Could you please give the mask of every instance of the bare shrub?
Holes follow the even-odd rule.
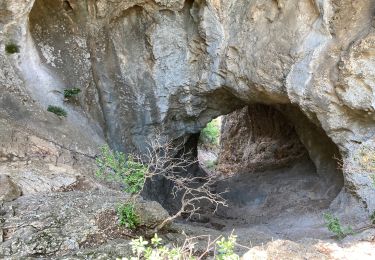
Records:
[[[189,168],[198,162],[192,155],[191,151],[183,151],[184,143],[176,145],[173,141],[162,141],[161,135],[157,135],[154,139],[148,142],[148,147],[146,153],[142,154],[126,154],[119,152],[113,152],[106,147],[101,150],[106,152],[100,156],[97,160],[99,168],[99,173],[107,179],[120,181],[126,185],[125,190],[136,190],[132,196],[137,196],[143,191],[146,181],[154,182],[156,178],[164,178],[173,183],[173,188],[170,195],[180,200],[181,205],[178,211],[174,214],[155,227],[153,232],[156,232],[164,227],[168,223],[186,213],[190,217],[199,211],[202,202],[211,203],[214,207],[214,213],[220,206],[227,206],[226,200],[222,197],[222,193],[214,193],[211,188],[215,181],[212,176],[193,176],[187,172]],[[132,183],[141,183],[141,189],[133,189]],[[135,176],[138,180],[134,182],[129,182],[129,179],[134,179]],[[143,169],[141,176],[139,173],[139,168]],[[176,156],[176,151],[180,151],[178,156]],[[137,169],[131,168],[136,165]]]

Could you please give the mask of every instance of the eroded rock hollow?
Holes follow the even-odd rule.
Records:
[[[225,126],[235,128],[225,136],[223,163],[229,163],[241,172],[258,167],[270,170],[306,159],[311,171],[319,178],[326,178],[326,182],[318,180],[320,194],[330,193],[327,207],[349,219],[365,222],[375,209],[375,190],[372,185],[373,169],[363,165],[363,152],[375,150],[375,110],[374,106],[375,70],[375,39],[374,22],[375,4],[373,0],[273,0],[153,0],[95,0],[0,0],[0,171],[24,199],[46,192],[79,190],[85,192],[104,188],[90,178],[95,171],[95,159],[99,147],[107,143],[114,149],[124,151],[144,151],[147,141],[160,134],[162,138],[186,142],[196,135],[212,118],[245,108],[227,117]],[[65,88],[80,88],[81,92],[75,102],[65,102],[63,93]],[[67,118],[60,118],[46,110],[51,105],[62,107],[67,113]],[[10,223],[6,232],[5,240],[19,239],[9,231]],[[38,253],[31,249],[17,255],[23,257]],[[7,46],[17,45],[17,53],[8,53]],[[0,245],[0,256],[10,253]],[[63,254],[76,249],[67,245]],[[262,141],[267,139],[268,143],[263,150]],[[244,163],[236,164],[239,157]],[[256,120],[256,124],[246,125]]]
[[[323,131],[314,125],[295,107],[285,105],[274,107],[258,104],[247,106],[223,117],[218,163],[216,170],[225,175],[216,186],[217,192],[223,192],[229,203],[228,208],[221,207],[211,221],[215,225],[223,228],[229,225],[233,228],[254,225],[278,223],[286,226],[292,222],[305,224],[320,215],[323,210],[328,208],[342,190],[344,183],[340,165],[339,151],[333,142],[327,137]],[[302,228],[296,224],[288,227],[289,231],[277,231],[293,233],[292,229]],[[298,118],[299,123],[295,127],[292,118]],[[312,237],[314,232],[309,231]]]

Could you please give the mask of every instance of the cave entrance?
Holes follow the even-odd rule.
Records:
[[[219,116],[208,123],[205,128],[200,131],[197,148],[198,155],[198,159],[200,166],[206,173],[211,174],[215,174],[220,150],[221,132],[221,127],[224,116]]]
[[[219,179],[215,188],[217,192],[229,191],[224,195],[230,207],[221,207],[214,215],[207,217],[211,220],[206,224],[221,229],[226,228],[230,229],[253,225],[261,225],[280,233],[289,233],[293,230],[313,230],[317,224],[321,225],[323,212],[327,209],[343,187],[343,176],[338,167],[336,158],[339,158],[339,152],[336,146],[325,134],[323,130],[311,123],[299,109],[291,106],[272,106],[258,104],[245,107],[209,123],[208,128],[212,129],[213,125],[220,129],[219,140],[217,146],[213,148],[216,158],[206,159],[203,154],[207,154],[207,147],[202,143],[202,139],[206,134],[202,131],[198,149],[198,156],[203,169],[209,168],[207,174],[215,174]],[[207,166],[207,160],[218,160],[214,165]]]

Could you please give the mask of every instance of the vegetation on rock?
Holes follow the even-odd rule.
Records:
[[[66,117],[67,116],[67,112],[62,108],[57,106],[49,105],[47,109],[47,111],[51,112],[57,115],[62,117]]]
[[[81,89],[77,88],[67,88],[69,89],[64,89],[64,98],[68,100],[70,100],[78,95],[81,91]]]
[[[226,206],[226,202],[221,193],[215,193],[212,189],[214,181],[212,176],[197,177],[189,175],[181,175],[182,172],[186,172],[187,168],[197,163],[197,161],[191,159],[191,155],[187,152],[178,157],[174,156],[174,151],[183,149],[170,142],[162,142],[160,137],[158,137],[148,143],[149,148],[147,153],[141,156],[137,154],[127,154],[117,151],[113,151],[107,146],[103,147],[100,154],[96,160],[98,168],[98,176],[110,181],[119,182],[125,186],[124,191],[131,194],[132,196],[139,195],[143,188],[146,180],[154,181],[154,177],[164,178],[174,184],[171,196],[181,199],[180,203],[181,207],[175,214],[166,219],[155,228],[155,232],[161,229],[168,223],[184,214],[191,216],[200,209],[195,204],[205,201],[213,205],[213,210],[216,211],[219,205]]]
[[[200,137],[200,141],[205,144],[217,145],[219,144],[220,132],[220,120],[221,119],[217,118],[207,124],[207,125],[201,132]]]
[[[206,170],[213,171],[216,167],[218,163],[218,158],[219,148],[221,129],[221,119],[222,118],[218,117],[207,124],[205,128],[201,130],[198,147],[198,154],[199,160],[201,164]]]
[[[350,227],[343,227],[340,222],[338,218],[329,213],[326,213],[323,215],[326,223],[327,228],[336,235],[338,239],[342,239],[348,235],[352,234],[353,232],[352,228]]]
[[[218,247],[217,250],[217,255],[216,259],[219,260],[234,260],[239,259],[239,256],[235,254],[234,249],[235,249],[236,239],[238,237],[232,234],[226,240],[224,237],[222,238],[218,241],[216,243]]]
[[[5,49],[6,53],[11,54],[19,53],[20,50],[18,45],[13,43],[8,43],[10,44],[6,44]]]
[[[146,176],[148,169],[148,167],[142,163],[135,160],[134,156],[125,154],[121,152],[117,151],[112,151],[109,146],[105,146],[101,148],[101,154],[97,157],[96,161],[98,168],[97,175],[109,181],[119,182],[124,185],[124,191],[131,194],[138,194],[143,188]]]
[[[206,249],[201,252],[196,248],[197,241],[203,237],[194,237],[186,238],[184,242],[181,246],[171,245],[165,245],[162,240],[156,233],[150,242],[141,237],[134,239],[131,243],[133,255],[129,258],[123,258],[123,260],[131,259],[134,260],[144,259],[149,260],[159,259],[172,260],[184,260],[201,259],[213,254],[214,255],[213,259],[218,260],[238,260],[239,256],[234,251],[236,243],[236,236],[231,234],[228,238],[220,237],[212,241],[208,238]]]
[[[135,229],[140,223],[139,216],[136,212],[135,207],[135,205],[131,203],[127,203],[120,205],[117,209],[117,213],[119,217],[119,224],[122,226],[124,226],[130,229]]]

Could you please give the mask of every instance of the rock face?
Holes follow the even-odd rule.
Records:
[[[0,175],[0,202],[6,202],[11,201],[16,199],[21,195],[21,191],[19,187],[6,175]]]
[[[264,170],[278,168],[288,166],[300,159],[307,156],[307,152],[298,137],[293,126],[288,121],[282,113],[271,107],[263,105],[251,105],[227,115],[223,118],[220,143],[219,167],[222,171],[232,173],[248,173],[255,170]]]
[[[372,186],[371,171],[359,166],[363,151],[375,149],[375,113],[373,92],[375,87],[375,33],[374,24],[375,2],[371,0],[293,0],[289,1],[237,0],[157,0],[153,1],[137,0],[89,1],[67,0],[0,0],[0,171],[7,173],[14,167],[22,167],[18,178],[46,169],[45,173],[50,177],[57,170],[47,164],[72,170],[64,172],[72,178],[64,186],[74,183],[74,178],[87,170],[92,173],[93,158],[99,146],[108,141],[113,148],[126,151],[145,148],[145,142],[161,131],[163,138],[187,140],[190,135],[198,133],[206,123],[216,116],[226,114],[249,104],[260,103],[275,106],[290,105],[284,112],[320,173],[327,172],[335,166],[327,163],[325,149],[338,149],[345,181],[344,195],[352,194],[370,214],[375,210],[375,190]],[[63,88],[80,87],[82,92],[76,102],[66,102],[62,96]],[[46,110],[49,105],[62,106],[68,113],[67,118],[60,118]],[[10,43],[18,44],[20,53],[10,54],[4,51]],[[45,190],[59,189],[58,185],[47,185]],[[326,140],[333,141],[327,147]],[[311,132],[312,126],[318,129]]]
[[[1,208],[1,227],[2,233],[0,247],[0,258],[5,259],[17,259],[44,257],[59,259],[66,257],[70,259],[98,259],[98,257],[109,258],[124,257],[129,255],[131,249],[127,242],[133,235],[126,228],[118,226],[118,219],[115,209],[119,204],[127,201],[130,197],[118,192],[105,192],[74,192],[24,196],[13,203],[5,203]],[[135,200],[135,207],[140,216],[146,216],[141,218],[141,226],[153,226],[161,223],[169,215],[158,203]],[[97,249],[104,244],[110,249]],[[80,249],[78,257],[73,255]],[[113,251],[119,245],[121,250]]]

